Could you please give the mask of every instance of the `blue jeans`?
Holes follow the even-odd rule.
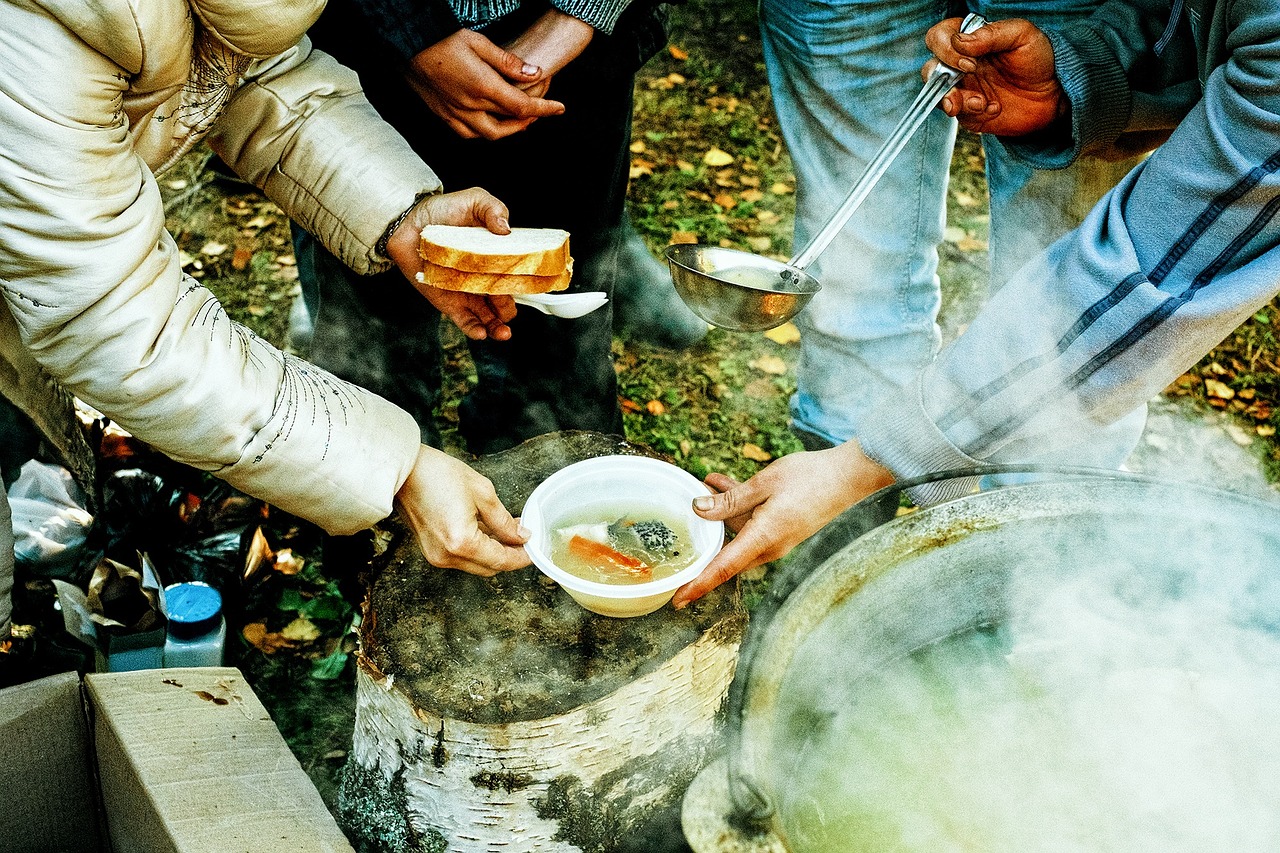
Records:
[[[796,321],[802,336],[796,393],[790,402],[793,427],[829,442],[843,442],[857,434],[859,420],[886,394],[908,383],[936,355],[942,340],[937,318],[941,303],[937,248],[943,237],[950,162],[957,124],[936,109],[926,120],[839,236],[810,268],[824,287]],[[805,246],[827,221],[922,88],[920,69],[930,56],[923,39],[929,26],[965,11],[943,0],[761,0],[760,17],[765,58],[776,110],[797,178],[796,248]],[[990,240],[991,281],[998,287],[1022,263],[1079,223],[1085,212],[1134,164],[1088,159],[1060,172],[1036,171],[1012,161],[998,141],[983,136],[991,211]],[[972,8],[991,19],[1027,17],[1043,27],[1089,14],[1097,0],[1018,4],[980,0]],[[1114,445],[1099,451],[1095,441],[1086,464],[1120,465],[1136,444],[1144,418],[1138,416],[1112,429]]]

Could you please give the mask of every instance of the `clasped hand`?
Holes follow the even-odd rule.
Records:
[[[564,104],[544,98],[553,76],[581,53],[595,33],[588,24],[553,8],[539,17],[529,28],[504,48],[495,44],[482,34],[463,29],[421,51],[411,62],[407,80],[426,105],[462,138],[500,139],[524,130],[537,119],[564,113]]]

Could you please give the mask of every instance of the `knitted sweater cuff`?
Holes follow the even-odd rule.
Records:
[[[1020,138],[1007,138],[1000,140],[1014,156],[1033,167],[1043,169],[1060,169],[1070,165],[1083,154],[1111,146],[1127,127],[1132,111],[1132,93],[1120,61],[1097,31],[1087,26],[1081,26],[1068,30],[1047,29],[1045,33],[1053,46],[1056,74],[1071,107],[1069,124],[1064,122],[1060,132],[1038,134]]]
[[[552,5],[563,12],[589,24],[596,30],[607,35],[611,34],[619,18],[631,0],[614,0],[610,2],[606,0],[552,0]]]
[[[858,440],[867,456],[892,472],[897,480],[901,481],[939,472],[971,469],[982,464],[953,445],[938,428],[924,407],[919,378],[895,394],[888,397],[870,413],[860,426]],[[976,478],[958,478],[927,484],[908,489],[908,495],[916,505],[924,507],[972,493],[976,485]]]

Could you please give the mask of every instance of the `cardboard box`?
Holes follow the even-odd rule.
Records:
[[[6,793],[0,812],[0,853],[353,853],[351,847],[262,705],[237,669],[220,667],[91,674],[82,680],[73,672],[0,690],[0,790]]]

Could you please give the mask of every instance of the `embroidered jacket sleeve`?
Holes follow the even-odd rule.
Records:
[[[228,318],[212,293],[182,273],[176,244],[166,230],[164,206],[153,174],[134,148],[130,124],[120,107],[131,75],[34,6],[11,6],[0,39],[7,62],[0,69],[0,126],[4,126],[4,166],[0,170],[0,281],[6,318],[0,329],[0,346],[22,345],[62,385],[171,457],[219,475],[237,487],[338,533],[352,533],[387,515],[418,450],[418,430],[410,416],[385,401],[280,352]],[[352,96],[299,98],[303,85],[271,87],[264,76],[228,119],[246,124],[225,139],[223,148],[243,164],[251,148],[264,157],[258,178],[284,203],[311,190],[309,222],[322,224],[338,242],[362,248],[403,208],[414,191],[396,186],[371,165],[364,170],[368,184],[351,183],[338,166],[349,152],[336,129],[314,138],[301,130],[309,114],[323,125],[328,112],[361,112]],[[345,198],[359,185],[361,193],[393,191],[390,201]],[[297,54],[285,63],[297,61],[280,79],[305,72]],[[363,212],[370,221],[356,225],[346,214]]]
[[[1244,0],[1205,6],[1200,55],[1212,57],[1202,95],[1166,142],[1100,201],[1080,227],[1064,237],[997,291],[972,325],[900,397],[879,408],[859,437],[867,452],[901,478],[984,463],[1020,462],[1087,441],[1096,431],[1145,403],[1274,297],[1280,287],[1280,221],[1280,86],[1280,8],[1268,0]],[[956,493],[956,487],[916,495],[927,503]],[[1077,61],[1060,55],[1059,64]]]

